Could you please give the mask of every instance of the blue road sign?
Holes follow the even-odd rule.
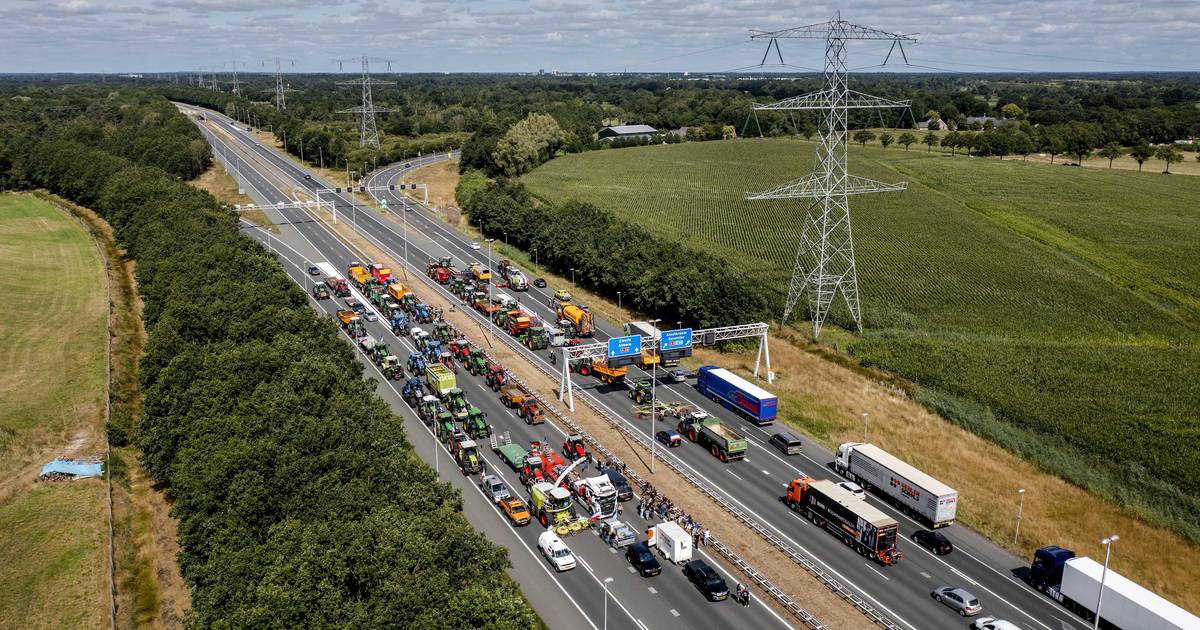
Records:
[[[676,350],[680,350],[692,347],[693,343],[693,332],[691,328],[684,328],[675,330],[662,331],[659,345],[660,351],[666,352]]]
[[[608,340],[608,344],[607,357],[610,359],[640,355],[642,350],[641,337],[637,335],[630,336],[613,337]]]

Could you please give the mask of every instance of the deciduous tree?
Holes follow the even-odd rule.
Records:
[[[866,143],[875,139],[875,134],[868,130],[858,130],[853,135],[853,141],[860,143],[864,148]]]
[[[917,137],[913,133],[909,132],[904,132],[898,137],[897,142],[903,146],[904,146],[906,151],[908,151],[911,144],[917,143]]]

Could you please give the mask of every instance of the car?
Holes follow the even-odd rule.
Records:
[[[377,318],[375,311],[371,310],[366,310],[362,315],[366,321],[371,322],[376,322]]]
[[[366,310],[364,304],[356,299],[352,298],[347,300],[347,307],[352,310],[361,314]]]
[[[918,530],[913,533],[911,537],[913,541],[928,549],[937,555],[947,555],[953,551],[952,543],[945,536],[938,532],[923,530]]]
[[[321,270],[315,265],[309,265],[307,270],[309,275],[319,275]]]
[[[702,560],[690,560],[684,566],[683,571],[686,578],[691,582],[711,601],[721,601],[728,597],[728,588],[723,578],[710,566]]]
[[[480,250],[481,247],[478,241],[472,241],[471,245],[471,249],[476,250]]]
[[[493,502],[497,503],[511,496],[507,487],[496,475],[486,475],[479,484],[483,490]]]
[[[555,567],[556,571],[561,572],[574,569],[576,565],[576,561],[571,551],[558,535],[551,530],[547,530],[538,537],[538,548],[546,559]]]
[[[617,493],[617,498],[619,502],[625,502],[633,499],[633,492],[631,487],[627,480],[619,472],[609,467],[605,472]]]
[[[655,439],[662,444],[671,448],[677,447],[682,445],[682,438],[678,433],[672,430],[660,430],[655,435]]]
[[[312,178],[311,174],[305,174],[304,177],[305,180],[312,180]]]
[[[669,377],[673,382],[680,383],[685,382],[687,378],[687,371],[680,369],[674,369],[669,372]]]
[[[848,481],[844,481],[837,484],[840,487],[844,489],[856,498],[865,500],[866,497],[865,492],[861,486],[853,482]]]
[[[553,298],[561,302],[567,302],[571,301],[572,297],[570,292],[566,290],[562,289],[557,289],[554,291]]]
[[[970,627],[976,630],[1021,630],[1017,624],[1004,620],[988,616],[976,619]]]
[[[539,288],[544,288],[548,285],[544,278],[536,278],[533,282],[533,286]]]
[[[774,434],[768,441],[785,455],[791,455],[800,453],[802,446],[801,439],[793,433],[786,431]]]
[[[956,611],[962,616],[971,616],[981,613],[982,607],[977,598],[966,590],[958,587],[940,586],[932,590],[931,597]]]
[[[660,574],[662,570],[661,565],[650,550],[648,546],[645,542],[638,542],[628,547],[625,554],[625,558],[636,571],[643,577],[652,577]]]
[[[514,526],[521,526],[528,525],[531,521],[531,516],[526,505],[521,499],[514,497],[509,497],[499,501],[499,505]]]

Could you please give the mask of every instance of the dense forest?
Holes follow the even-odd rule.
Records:
[[[197,129],[159,94],[126,86],[38,87],[0,83],[0,189],[44,188],[95,210],[109,222],[136,265],[149,339],[140,366],[145,410],[133,424],[109,426],[110,440],[119,445],[132,441],[143,450],[145,468],[169,491],[179,523],[180,566],[192,593],[192,627],[294,628],[298,627],[531,628],[537,619],[505,572],[507,553],[472,530],[461,513],[461,498],[413,453],[400,420],[377,394],[334,324],[310,310],[307,298],[263,247],[239,232],[238,219],[208,194],[184,183],[209,167],[210,154]]]
[[[218,82],[218,90],[188,84],[194,77],[162,77],[152,84],[170,98],[218,109],[248,124],[273,131],[286,141],[288,151],[316,165],[361,170],[423,152],[462,147],[473,133],[490,144],[532,113],[549,114],[561,130],[555,151],[571,152],[612,146],[595,140],[596,131],[610,124],[649,124],[664,132],[687,128],[684,138],[701,140],[740,135],[813,134],[817,121],[806,113],[752,115],[752,106],[819,89],[822,80],[816,75],[764,75],[752,77],[657,75],[571,76],[380,74],[374,76],[393,83],[374,87],[374,105],[391,111],[377,117],[383,139],[380,149],[359,149],[356,117],[337,112],[360,105],[358,89],[336,85],[351,75],[286,75],[286,111],[274,108],[274,76],[243,74],[242,98],[230,93],[230,85]],[[852,113],[851,127],[907,130],[931,117],[939,118],[958,131],[989,131],[990,122],[968,121],[968,117],[988,117],[1011,122],[979,139],[980,151],[1017,153],[1030,142],[1032,151],[1050,151],[1075,139],[1096,149],[1111,144],[1126,147],[1200,137],[1200,76],[1189,74],[1008,75],[1000,74],[866,74],[853,75],[851,88],[896,100],[911,100],[911,107],[897,111]],[[478,161],[470,166],[497,173],[504,171]]]

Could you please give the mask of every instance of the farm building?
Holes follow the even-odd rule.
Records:
[[[647,139],[659,133],[654,127],[647,125],[620,125],[607,127],[600,130],[597,135],[600,140],[610,140],[616,138],[634,138]]]
[[[918,122],[917,125],[917,130],[930,130],[943,131],[947,130],[948,126],[941,118],[936,118],[938,119],[928,121]]]

